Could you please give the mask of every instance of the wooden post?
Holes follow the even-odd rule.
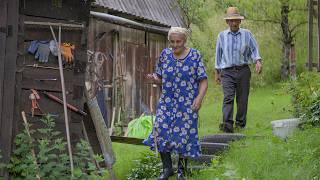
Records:
[[[311,71],[312,71],[313,63],[312,65],[313,51],[313,0],[309,0],[308,5],[308,36],[308,60],[307,58],[308,64],[307,62],[308,70]]]
[[[60,77],[62,90],[63,100],[64,113],[66,130],[67,142],[70,162],[71,174],[73,178],[74,171],[74,167],[72,155],[71,142],[70,138],[69,125],[68,115],[67,106],[66,95],[64,78],[62,62],[61,53],[61,27],[59,24],[59,33],[58,35],[59,41],[58,43],[55,34],[51,25],[50,26],[51,32],[57,47],[58,47],[58,58]]]
[[[153,89],[158,86],[154,84],[151,84],[151,89],[150,102],[150,106],[151,118],[153,130],[155,131],[154,124],[153,125],[154,112],[153,103],[154,95],[153,97],[154,91]],[[155,150],[155,155],[158,156],[157,138],[157,132],[154,132],[154,138],[155,148],[154,146]]]
[[[317,70],[319,73],[320,71],[320,13],[319,15],[320,9],[320,4],[318,0],[317,3],[317,10],[318,14],[317,12],[318,16],[317,18],[318,32],[318,49],[317,51],[318,55],[317,53],[318,57]]]
[[[291,79],[296,79],[296,53],[294,44],[291,44],[290,51],[290,75]]]
[[[40,180],[40,170],[38,165],[37,160],[35,153],[35,151],[32,147],[31,151],[33,159],[33,162],[37,169],[36,179],[39,180]],[[28,135],[30,139],[32,139],[29,128],[25,113],[23,110],[21,113],[25,128]],[[32,144],[31,141],[28,143]]]

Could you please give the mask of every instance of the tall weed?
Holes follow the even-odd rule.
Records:
[[[289,87],[289,91],[292,96],[292,102],[294,109],[294,115],[302,118],[304,122],[309,123],[315,126],[319,126],[320,124],[320,75],[319,73],[311,72],[305,72],[300,75],[296,81],[291,81],[288,87]]]

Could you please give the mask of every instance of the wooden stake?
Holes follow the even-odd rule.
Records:
[[[58,43],[55,34],[51,25],[50,26],[51,32],[57,47],[58,47],[58,56],[59,68],[61,84],[62,89],[63,101],[64,113],[66,130],[69,155],[71,171],[72,178],[73,177],[74,171],[74,167],[72,155],[71,142],[70,138],[69,125],[67,106],[66,95],[64,78],[62,62],[61,53],[61,26],[59,26],[59,32],[58,39],[59,37],[59,41]]]
[[[94,153],[88,137],[86,129],[83,121],[81,121],[83,132],[85,139],[89,144],[89,151],[90,157],[91,157],[93,162],[96,166],[96,167],[100,172],[101,167],[100,169],[99,161],[98,163],[94,157]]]
[[[117,108],[113,107],[112,116],[111,126],[110,129],[109,134],[111,137],[112,134],[114,125],[116,109]]]
[[[153,89],[154,87],[152,83],[151,85],[151,89],[150,102],[150,106],[151,118],[153,130],[155,131],[155,130],[153,122],[154,111],[153,106]],[[155,151],[155,155],[158,156],[157,140],[157,136],[156,131],[154,134]]]
[[[36,166],[37,170],[36,179],[40,180],[40,171],[37,161],[34,149],[32,147],[31,151],[33,159],[34,165]],[[23,110],[21,113],[22,114],[22,118],[24,122],[24,125],[28,135],[30,138],[30,139],[32,138],[30,132],[28,124],[25,113]],[[31,140],[30,143],[31,145]]]

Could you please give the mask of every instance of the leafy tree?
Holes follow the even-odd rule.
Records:
[[[295,39],[300,27],[307,23],[307,18],[306,14],[307,10],[307,1],[303,0],[253,0],[249,1],[231,0],[215,0],[219,8],[225,8],[229,6],[237,6],[248,21],[249,20],[256,22],[269,23],[267,24],[274,25],[280,29],[281,29],[281,34],[280,39],[282,46],[281,73],[281,78],[286,80],[289,76],[289,72],[290,68],[289,63],[290,52],[291,48],[295,46]]]
[[[200,26],[203,24],[204,19],[206,15],[203,10],[203,9],[205,5],[205,0],[179,0],[177,1],[178,3],[180,8],[184,15],[184,20],[187,26],[189,29],[191,24],[196,24]]]

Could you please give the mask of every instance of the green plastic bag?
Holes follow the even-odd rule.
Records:
[[[155,116],[153,116],[153,123],[152,120],[152,116],[148,116],[143,114],[138,118],[134,119],[133,120],[129,122],[128,127],[128,137],[143,138],[147,138],[152,131],[152,126],[155,119]]]

